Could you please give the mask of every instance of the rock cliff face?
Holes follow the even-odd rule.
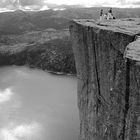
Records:
[[[140,43],[139,40],[136,44],[136,37],[140,34],[140,19],[123,19],[121,20],[114,20],[106,22],[106,21],[98,23],[94,21],[88,20],[75,20],[70,22],[70,28],[71,38],[73,42],[73,47],[76,63],[78,82],[78,103],[80,118],[80,140],[140,140],[140,65],[139,61],[140,56],[138,47],[140,47]],[[131,42],[135,41],[134,43]]]

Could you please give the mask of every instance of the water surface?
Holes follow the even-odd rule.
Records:
[[[78,140],[79,128],[78,114],[77,103],[77,92],[76,90],[77,84],[76,78],[72,77],[64,76],[60,76],[54,75],[44,72],[40,70],[32,70],[28,68],[24,67],[2,67],[0,70],[0,140]]]

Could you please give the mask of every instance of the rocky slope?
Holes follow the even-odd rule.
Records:
[[[35,11],[28,11],[24,12],[20,10],[18,10],[14,12],[8,12],[0,13],[0,35],[3,34],[9,35],[10,34],[20,34],[25,32],[26,31],[34,31],[45,30],[48,28],[53,28],[57,30],[68,28],[69,21],[72,19],[80,19],[84,18],[91,19],[98,19],[99,17],[100,10],[103,9],[105,13],[108,11],[109,7],[103,7],[83,8],[73,7],[67,6],[69,7],[62,7],[66,10],[60,10],[56,11],[51,9],[50,10],[34,12]],[[134,18],[140,17],[140,8],[113,8],[113,13],[116,18],[123,18],[136,17]],[[56,10],[57,8],[59,9],[61,7],[57,7]]]
[[[55,36],[52,32],[48,34],[49,33],[44,34],[44,32],[40,35],[33,34],[35,35],[31,37],[30,38],[30,33],[27,37],[27,33],[24,38],[23,36],[25,35],[16,36],[18,37],[9,36],[5,36],[4,39],[3,44],[1,40],[0,49],[0,66],[11,65],[16,65],[20,66],[24,65],[28,66],[32,68],[37,68],[55,73],[62,74],[76,74],[75,63],[73,53],[71,46],[71,42],[69,41],[69,37],[64,35],[64,32],[60,33],[55,33]],[[41,36],[44,35],[44,38]]]
[[[73,42],[73,47],[76,63],[78,82],[78,103],[80,118],[80,139],[83,140],[140,140],[140,62],[139,64],[140,58],[139,51],[140,43],[136,38],[140,33],[140,19],[119,19],[117,20],[106,21],[100,22],[96,22],[93,20],[77,20],[71,21],[70,26],[71,38]],[[136,41],[133,43],[131,42]]]

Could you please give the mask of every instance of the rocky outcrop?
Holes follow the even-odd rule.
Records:
[[[75,20],[70,22],[70,28],[71,38],[73,42],[73,47],[76,63],[78,82],[78,103],[80,118],[80,140],[140,140],[140,66],[139,59],[130,59],[133,58],[128,56],[138,53],[138,47],[140,47],[140,43],[136,43],[135,41],[133,45],[137,44],[134,51],[133,47],[128,47],[136,38],[140,32],[140,19],[120,19],[116,20],[106,21],[100,22],[96,22],[93,20]],[[140,57],[139,55],[136,57]]]
[[[59,39],[51,40],[41,44],[41,43],[38,44],[18,43],[14,45],[0,45],[0,66],[11,65],[16,65],[21,66],[25,65],[30,67],[33,68],[38,68],[44,70],[46,70],[53,73],[60,74],[76,74],[75,63],[73,53],[71,46],[71,42],[70,41],[63,38],[64,39]]]

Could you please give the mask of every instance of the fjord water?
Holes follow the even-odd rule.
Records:
[[[76,78],[73,77],[53,75],[43,71],[39,70],[34,70],[24,67],[17,67],[4,67],[0,68],[0,140],[78,140],[79,128],[78,114],[77,103],[77,95],[76,91],[77,83]]]

